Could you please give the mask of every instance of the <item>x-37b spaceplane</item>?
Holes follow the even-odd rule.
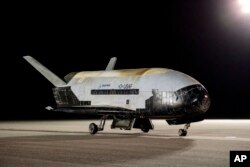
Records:
[[[111,58],[105,70],[101,71],[94,71],[72,72],[66,75],[63,80],[56,75],[36,60],[30,56],[23,56],[27,61],[46,78],[54,85],[53,92],[57,107],[47,107],[45,109],[63,112],[99,115],[102,116],[99,126],[93,123],[89,124],[89,130],[90,134],[94,134],[104,129],[105,121],[108,118],[112,118],[111,128],[118,128],[128,130],[132,128],[140,129],[146,133],[154,129],[151,119],[165,119],[169,125],[174,125],[185,124],[183,129],[179,129],[178,134],[181,136],[186,136],[187,130],[192,122],[202,121],[206,112],[210,105],[210,97],[205,87],[195,79],[183,73],[171,69],[163,68],[150,68],[130,69],[114,70],[114,68],[117,58]]]

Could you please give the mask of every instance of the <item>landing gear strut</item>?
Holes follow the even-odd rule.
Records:
[[[107,120],[108,115],[104,115],[101,119],[99,126],[98,127],[95,123],[91,123],[89,126],[89,133],[92,135],[96,134],[98,131],[103,131],[105,124],[106,118]]]
[[[190,123],[186,123],[188,124],[185,124],[184,129],[179,129],[178,133],[180,137],[181,136],[186,136],[187,134],[187,130],[190,126]]]

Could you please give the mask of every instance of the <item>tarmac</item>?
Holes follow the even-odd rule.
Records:
[[[235,150],[246,150],[250,151],[250,120],[207,120],[191,124],[186,137],[178,137],[178,129],[183,127],[183,125],[174,126],[170,126],[163,120],[152,120],[155,129],[148,133],[144,133],[136,129],[129,131],[117,129],[110,129],[111,120],[106,121],[105,130],[95,135],[88,134],[88,127],[91,122],[99,124],[99,120],[65,120],[49,121],[4,121],[0,122],[0,167],[32,166],[41,167],[46,166],[50,167],[73,166],[102,166],[106,167],[115,166],[134,166],[142,167],[151,166],[209,166],[213,167],[218,166],[229,166],[229,152]]]

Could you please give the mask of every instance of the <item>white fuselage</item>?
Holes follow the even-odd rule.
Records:
[[[111,106],[115,106],[129,109],[134,110],[140,108],[145,108],[145,100],[150,98],[153,94],[152,93],[153,90],[156,90],[160,92],[165,92],[163,96],[174,96],[173,92],[185,87],[192,85],[200,84],[198,81],[187,75],[183,73],[169,69],[161,68],[144,68],[142,69],[127,69],[123,70],[101,71],[86,71],[77,73],[65,86],[70,86],[73,93],[75,94],[79,101],[91,101],[91,105],[96,106],[100,106],[104,105]],[[90,92],[93,90],[109,90],[111,89],[115,90],[119,90],[126,89],[124,90],[136,89],[140,90],[138,94],[94,94]]]

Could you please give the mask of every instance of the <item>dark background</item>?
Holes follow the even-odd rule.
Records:
[[[118,60],[115,69],[154,67],[160,67],[169,68],[184,72],[200,81],[208,90],[212,100],[210,109],[207,114],[207,118],[250,118],[249,106],[250,102],[250,15],[241,13],[238,3],[233,0],[215,0],[197,1],[192,0],[188,1],[170,1],[166,4],[155,7],[151,4],[69,4],[30,4],[25,7],[21,7],[17,4],[9,6],[2,14],[1,19],[2,30],[1,35],[2,45],[1,66],[2,102],[1,119],[50,119],[73,118],[84,118],[86,116],[46,112],[43,107],[55,105],[52,90],[53,85],[42,76],[21,57],[25,55],[31,55],[62,78],[68,73],[73,71],[96,70],[104,70],[111,57],[116,56]]]

